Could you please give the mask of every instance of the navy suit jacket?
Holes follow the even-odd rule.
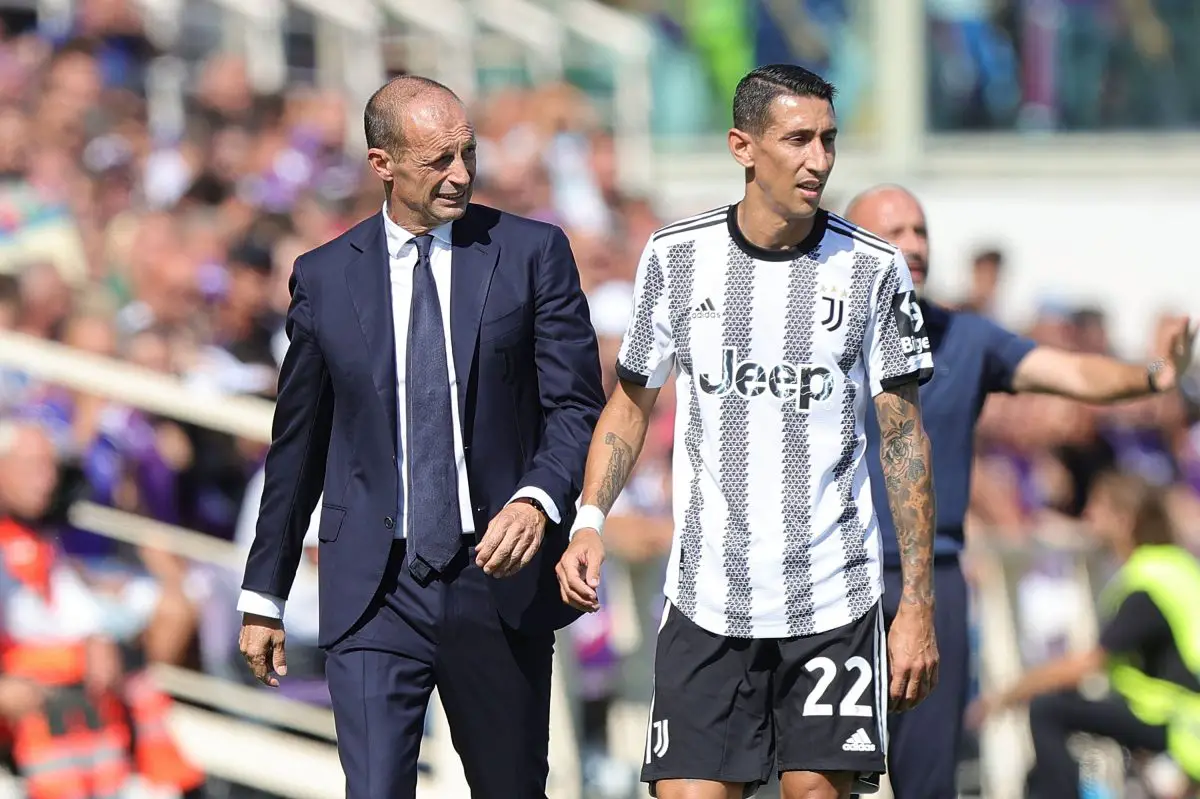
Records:
[[[296,573],[311,512],[324,491],[319,530],[320,645],[328,647],[345,635],[365,613],[379,589],[392,545],[398,500],[396,359],[388,258],[382,214],[376,214],[334,240],[297,258],[290,284],[292,298],[286,325],[290,343],[281,371],[259,519],[242,588],[286,599]],[[474,204],[453,224],[450,317],[453,359],[459,379],[458,400],[477,539],[518,488],[536,485],[554,501],[563,517],[560,525],[548,521],[544,542],[531,563],[511,578],[489,579],[501,616],[510,627],[526,630],[557,629],[576,617],[561,600],[554,569],[567,543],[592,432],[604,402],[596,338],[568,240],[559,228]]]

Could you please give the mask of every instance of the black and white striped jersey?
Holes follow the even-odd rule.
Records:
[[[894,247],[833,214],[818,212],[813,231],[798,249],[766,251],[748,242],[739,230],[733,205],[667,225],[650,238],[638,267],[633,310],[616,364],[622,379],[655,388],[677,374],[673,493],[675,533],[665,584],[666,597],[697,625],[720,635],[751,638],[791,637],[834,629],[861,617],[881,596],[879,533],[864,461],[866,403],[886,388],[933,375],[930,347],[906,262]]]

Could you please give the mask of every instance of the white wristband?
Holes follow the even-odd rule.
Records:
[[[569,540],[573,538],[576,532],[582,529],[595,529],[597,533],[602,535],[606,516],[605,512],[595,505],[583,505],[579,509],[569,534]]]

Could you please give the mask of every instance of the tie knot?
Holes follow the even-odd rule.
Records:
[[[414,242],[418,256],[418,263],[423,260],[428,261],[434,237],[430,234],[424,234],[414,238]]]

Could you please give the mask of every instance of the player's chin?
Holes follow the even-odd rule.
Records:
[[[814,216],[819,209],[823,196],[823,188],[809,188],[797,186],[793,192],[792,213],[794,218],[804,218]]]

